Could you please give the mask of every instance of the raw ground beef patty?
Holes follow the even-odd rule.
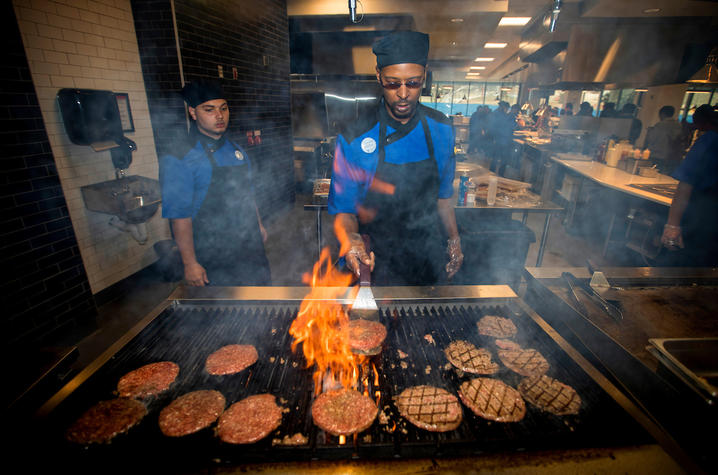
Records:
[[[155,395],[167,390],[176,379],[179,373],[179,366],[174,362],[164,361],[145,365],[122,376],[118,382],[117,390],[120,397],[135,398],[143,398]]]
[[[481,318],[477,323],[477,327],[480,334],[500,338],[509,338],[514,336],[517,332],[517,328],[511,319],[495,316],[488,315]]]
[[[456,429],[460,425],[462,418],[462,409],[457,398],[444,389],[424,385],[407,388],[394,399],[400,414],[417,427],[434,432],[444,432]]]
[[[207,358],[205,366],[208,373],[215,375],[225,375],[237,373],[254,364],[258,358],[258,354],[256,348],[251,345],[240,345],[236,344],[222,347],[213,353]]]
[[[80,444],[101,443],[108,443],[116,436],[127,431],[133,426],[140,422],[147,412],[143,403],[133,399],[120,398],[106,401],[102,401],[89,409],[67,429],[65,436],[67,440]]]
[[[282,421],[282,410],[276,403],[275,396],[268,394],[261,394],[248,397],[233,404],[221,415],[217,426],[216,433],[222,441],[234,444],[247,444],[256,442],[262,439],[279,427]]]
[[[378,322],[359,318],[349,321],[349,341],[352,352],[368,355],[378,354],[381,350],[381,346],[387,335],[387,331],[385,326]]]
[[[224,410],[226,402],[224,396],[217,390],[198,390],[183,395],[173,401],[160,412],[159,419],[159,426],[164,435],[174,437],[178,437],[194,433],[212,424]]]
[[[526,409],[525,404],[518,391],[499,380],[490,378],[476,378],[461,384],[459,391],[459,396],[462,402],[477,415],[483,418],[499,422],[513,422],[521,420],[525,415]]]
[[[325,431],[335,436],[348,435],[360,432],[370,427],[378,413],[378,408],[370,398],[354,390],[340,389],[322,393],[315,400],[312,406],[312,416],[315,424]]]

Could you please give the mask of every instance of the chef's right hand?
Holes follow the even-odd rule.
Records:
[[[675,250],[679,248],[683,248],[684,246],[682,234],[682,230],[680,226],[675,226],[666,224],[661,238],[661,241],[664,246],[670,250]]]
[[[355,275],[359,276],[359,263],[361,262],[370,266],[370,271],[373,271],[375,263],[375,256],[373,252],[367,254],[362,238],[358,233],[350,233],[348,236],[350,244],[350,249],[346,255],[346,265]]]
[[[184,273],[186,282],[191,286],[204,286],[209,283],[207,276],[206,269],[197,262],[193,262],[195,263],[190,263],[184,266]]]

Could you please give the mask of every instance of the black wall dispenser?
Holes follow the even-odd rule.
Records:
[[[127,169],[132,161],[132,152],[137,149],[135,142],[124,136],[122,122],[116,96],[112,91],[84,89],[74,89],[66,88],[60,90],[57,95],[58,104],[66,131],[72,143],[79,145],[90,145],[96,150],[110,149],[112,161],[116,169],[121,170]]]

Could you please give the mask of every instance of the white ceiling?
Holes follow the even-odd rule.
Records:
[[[289,17],[313,18],[319,20],[333,18],[332,25],[338,25],[337,18],[346,17],[342,30],[376,30],[375,19],[395,16],[408,17],[413,20],[415,29],[429,34],[431,39],[430,64],[437,80],[464,80],[470,66],[486,66],[478,80],[498,79],[507,69],[507,63],[510,68],[522,66],[517,56],[522,33],[529,26],[499,26],[499,20],[504,16],[530,17],[535,21],[542,21],[551,8],[554,0],[357,0],[357,14],[360,20],[354,25],[349,21],[348,0],[286,0]],[[718,16],[718,1],[674,0],[563,0],[563,11],[571,10],[572,14],[584,19],[599,19],[637,17],[642,18],[682,16]],[[504,49],[488,49],[483,47],[486,42],[508,43]],[[495,58],[489,62],[474,62],[477,57]],[[643,11],[656,8],[660,9],[656,11]]]

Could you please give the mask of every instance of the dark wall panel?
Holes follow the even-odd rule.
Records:
[[[0,211],[0,265],[3,277],[0,286],[3,342],[7,345],[50,344],[59,333],[81,324],[96,315],[96,308],[83,265],[48,139],[11,2],[1,2],[0,19],[4,33],[3,66],[0,70]]]

